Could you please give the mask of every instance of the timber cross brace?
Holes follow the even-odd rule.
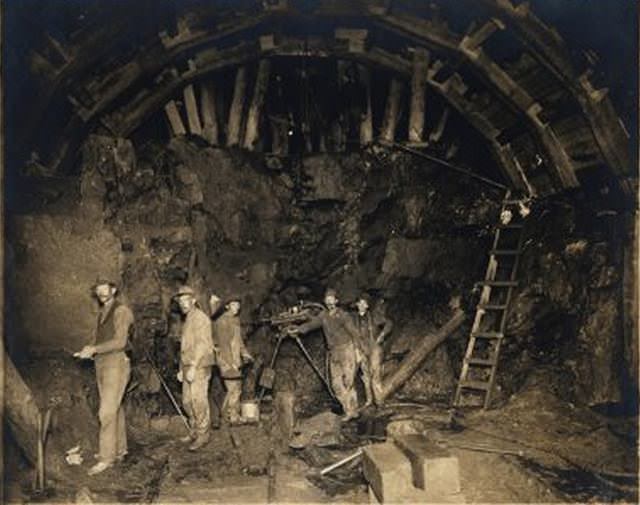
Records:
[[[31,69],[40,79],[38,99],[32,100],[12,151],[16,159],[28,160],[29,153],[38,153],[47,176],[73,173],[77,150],[91,132],[135,139],[164,126],[166,136],[193,135],[213,146],[234,147],[286,155],[295,152],[336,151],[361,147],[376,139],[398,142],[476,169],[472,154],[481,146],[494,168],[477,170],[484,175],[493,170],[507,185],[525,194],[541,196],[579,187],[584,177],[615,181],[615,188],[630,196],[634,193],[629,137],[605,90],[591,83],[592,71],[584,61],[572,61],[561,37],[523,4],[516,6],[509,1],[487,0],[474,3],[475,22],[463,33],[452,30],[438,1],[415,11],[408,2],[364,1],[344,5],[325,0],[303,10],[296,2],[247,2],[229,10],[210,4],[195,11],[180,6],[157,25],[118,21],[138,14],[120,7],[105,12],[100,3],[88,10],[81,25],[63,42],[48,34],[42,48],[31,52]],[[494,52],[491,39],[506,38],[517,55],[506,60]],[[47,130],[46,142],[36,131]],[[328,91],[335,100],[319,97]]]

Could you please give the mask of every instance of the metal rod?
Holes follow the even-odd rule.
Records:
[[[411,148],[396,142],[384,142],[383,144],[388,144],[399,149],[414,155],[439,164],[453,170],[486,183],[487,184],[500,189],[508,189],[508,186],[504,185],[486,177],[480,175],[431,155],[422,152]]]
[[[322,374],[315,364],[298,336],[295,336],[295,339],[300,348],[312,367],[313,369],[320,378],[327,388],[330,394],[334,400],[337,400],[332,390],[330,385],[327,380]]]
[[[324,475],[342,466],[355,459],[363,454],[363,450],[359,449],[358,451],[351,455],[329,466],[328,466],[321,470],[320,475]]]
[[[156,367],[154,363],[147,350],[145,348],[145,354],[148,361],[150,365],[156,374],[169,398],[174,407],[180,416],[188,431],[191,432],[191,428],[186,418],[182,412],[174,397],[159,371]],[[185,378],[182,379],[185,380]]]

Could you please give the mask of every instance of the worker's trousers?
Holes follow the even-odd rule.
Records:
[[[346,415],[351,415],[356,413],[357,409],[357,393],[355,387],[355,377],[357,369],[356,360],[356,346],[352,343],[343,345],[335,346],[330,349],[330,359],[329,357],[332,388]]]
[[[360,371],[365,393],[366,401],[368,403],[374,402],[378,403],[382,389],[382,346],[376,343],[370,343],[367,349],[357,348],[356,357],[357,367]]]
[[[222,414],[227,421],[234,423],[239,421],[241,416],[240,407],[240,402],[242,390],[242,378],[223,378],[224,384],[227,391],[222,406]]]
[[[95,361],[97,384],[100,398],[99,415],[100,426],[99,439],[99,460],[111,464],[116,458],[124,456],[127,452],[126,428],[124,410],[122,402],[126,387],[130,377],[130,364],[129,359],[124,352],[115,352],[107,354],[97,355]]]
[[[208,394],[210,378],[211,378],[211,367],[197,367],[194,380],[191,382],[186,381],[186,370],[183,371],[182,396],[183,406],[188,417],[191,430],[197,435],[208,435],[210,428],[210,408]]]

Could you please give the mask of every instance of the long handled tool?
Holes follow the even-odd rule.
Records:
[[[51,416],[51,409],[48,409],[43,417],[41,412],[38,410],[37,419],[37,458],[36,471],[34,477],[34,490],[38,492],[43,492],[46,486],[45,465],[45,444],[48,432]]]
[[[147,350],[145,348],[145,355],[150,365],[156,374],[175,409],[180,416],[189,433],[192,431],[189,425],[188,421],[180,408],[172,393],[153,361]]]
[[[305,356],[309,362],[313,369],[325,385],[327,388],[329,393],[334,400],[338,401],[329,383],[325,377],[318,368],[302,343],[300,337],[294,336],[296,342]]]

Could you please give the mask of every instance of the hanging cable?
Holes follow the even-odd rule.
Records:
[[[441,165],[460,173],[467,175],[467,176],[481,181],[487,184],[500,189],[508,189],[508,186],[505,185],[471,171],[458,166],[436,157],[411,148],[396,142],[385,142],[381,145],[389,145],[411,154],[415,156],[423,158]]]

